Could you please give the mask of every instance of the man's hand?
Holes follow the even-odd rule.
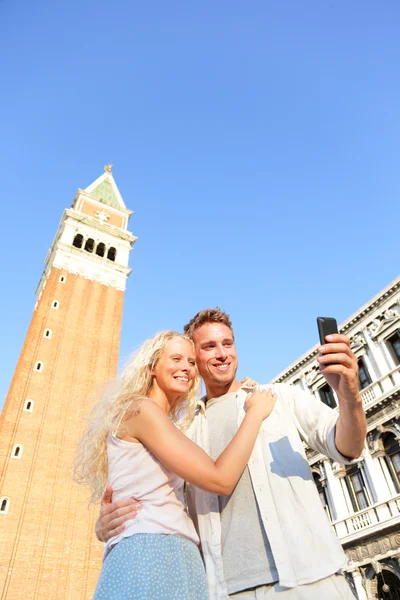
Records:
[[[339,401],[339,416],[336,426],[335,443],[339,452],[347,458],[359,458],[365,445],[366,431],[366,420],[359,391],[358,364],[357,358],[350,348],[350,341],[348,337],[340,334],[333,334],[325,337],[327,343],[317,348],[320,353],[317,359],[321,370],[327,382],[336,391]]]
[[[250,389],[254,388],[259,384],[251,378],[245,377],[239,383],[240,387],[250,388]]]
[[[115,536],[124,531],[125,527],[125,522],[135,518],[142,505],[134,498],[130,498],[116,502],[112,502],[112,487],[107,485],[101,504],[100,514],[95,528],[97,539],[102,542],[107,542],[110,538]]]
[[[355,401],[360,399],[359,389],[358,368],[358,363],[357,358],[351,350],[350,345],[350,341],[347,336],[338,334],[326,335],[326,343],[318,348],[320,354],[317,359],[320,365],[320,369],[329,385],[334,389],[340,399],[347,401]]]

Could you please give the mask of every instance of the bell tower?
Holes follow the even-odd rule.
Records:
[[[124,291],[130,271],[128,264],[130,251],[136,239],[127,229],[131,211],[127,209],[112,175],[111,165],[107,165],[103,174],[84,190],[79,189],[70,208],[65,209],[53,242],[45,261],[45,267],[36,292],[37,301],[0,420],[0,600],[89,600],[92,596],[100,568],[102,547],[93,534],[98,509],[88,510],[88,491],[72,482],[72,468],[75,452],[97,387],[116,375],[118,358]]]

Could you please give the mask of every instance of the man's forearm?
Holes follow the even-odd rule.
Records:
[[[351,459],[359,457],[365,445],[366,431],[366,421],[365,414],[363,409],[361,395],[357,399],[350,403],[348,401],[339,399],[339,417],[336,426],[335,443],[338,451],[346,457]]]

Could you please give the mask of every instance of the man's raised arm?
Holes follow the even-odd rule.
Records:
[[[365,446],[366,430],[366,422],[358,387],[358,368],[357,359],[350,349],[350,342],[346,336],[335,334],[326,338],[327,343],[320,347],[318,360],[321,370],[327,382],[336,392],[339,400],[339,413],[315,398],[312,393],[300,390],[293,386],[289,386],[298,430],[307,445],[327,456],[336,462],[344,464],[350,464],[361,458]]]
[[[329,385],[335,390],[339,401],[339,416],[336,426],[335,444],[339,452],[350,459],[359,457],[364,448],[366,435],[366,420],[359,391],[358,362],[350,347],[350,341],[348,337],[340,334],[333,334],[326,337],[326,343],[318,348],[320,354],[318,358],[320,369]]]
[[[108,484],[102,499],[99,517],[98,517],[95,528],[97,539],[102,542],[106,542],[111,538],[123,532],[125,528],[125,523],[127,520],[134,519],[141,507],[141,504],[133,498],[129,498],[112,503],[112,487]]]

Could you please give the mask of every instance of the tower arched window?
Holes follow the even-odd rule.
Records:
[[[73,246],[77,248],[82,248],[83,240],[83,235],[81,234],[76,234],[74,239],[73,242]]]
[[[108,250],[107,255],[107,259],[109,259],[111,261],[115,261],[116,257],[116,250],[114,247],[110,247]]]
[[[4,496],[0,498],[0,514],[7,514],[9,509],[10,501],[11,500],[7,497]]]
[[[92,238],[88,238],[86,241],[84,249],[89,252],[92,253],[94,249],[94,245],[95,245],[94,241]]]
[[[52,337],[52,330],[50,329],[45,329],[44,332],[43,337],[49,339]]]
[[[37,361],[35,364],[34,370],[38,372],[42,372],[43,371],[44,363],[41,361]]]
[[[391,477],[394,485],[398,493],[400,492],[400,444],[393,433],[390,432],[383,434],[382,439],[385,452],[385,460],[387,464],[389,471]]]
[[[96,251],[96,255],[101,256],[99,257],[104,257],[105,251],[105,244],[103,243],[99,243],[97,246]]]
[[[21,444],[18,444],[14,446],[12,452],[12,458],[16,458],[19,459],[22,457],[23,448]]]

